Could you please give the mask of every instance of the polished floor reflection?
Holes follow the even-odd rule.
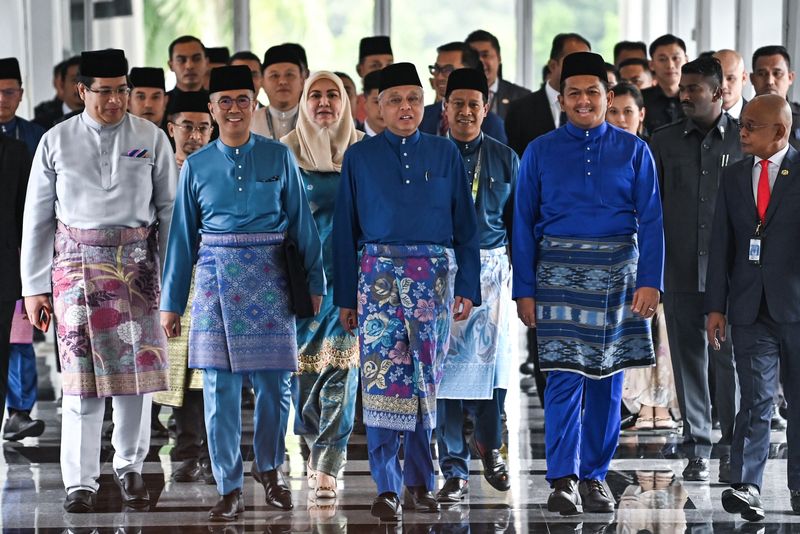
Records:
[[[576,534],[598,532],[672,534],[683,532],[800,532],[800,516],[791,515],[787,490],[784,433],[774,433],[762,494],[768,518],[762,523],[748,524],[722,511],[719,499],[725,485],[714,483],[683,483],[680,474],[687,461],[682,456],[677,435],[671,432],[623,433],[607,484],[619,505],[614,514],[588,514],[566,518],[546,511],[546,499],[550,490],[544,479],[543,414],[530,379],[514,380],[507,399],[508,429],[507,450],[513,485],[509,493],[498,492],[483,480],[478,460],[471,465],[469,498],[462,505],[433,514],[406,512],[400,524],[382,524],[368,513],[375,489],[369,473],[365,436],[353,435],[348,450],[349,460],[339,481],[339,499],[334,503],[313,501],[305,483],[299,438],[289,435],[286,468],[293,492],[295,508],[291,513],[277,511],[265,505],[263,488],[247,475],[245,481],[246,512],[240,522],[226,526],[207,522],[207,511],[217,498],[215,487],[201,484],[174,483],[169,479],[174,466],[169,461],[170,444],[167,439],[154,440],[144,468],[144,477],[154,504],[149,511],[125,510],[111,475],[111,445],[105,440],[102,454],[103,466],[96,514],[66,514],[62,508],[64,495],[59,464],[60,412],[55,401],[40,401],[35,415],[45,420],[48,428],[40,438],[30,438],[18,443],[4,443],[0,467],[0,519],[3,532],[135,532],[163,534],[169,532],[317,532],[321,533],[352,532],[363,534],[378,532],[495,533],[530,532]],[[252,460],[252,413],[245,412],[243,447],[246,473]],[[37,345],[45,384],[53,357],[46,344]],[[712,482],[717,480],[718,460],[712,460]],[[161,419],[166,422],[169,411],[163,409]]]

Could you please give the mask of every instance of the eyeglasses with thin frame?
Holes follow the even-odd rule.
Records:
[[[99,95],[102,98],[106,99],[112,96],[125,97],[129,95],[131,91],[130,87],[121,87],[114,89],[106,88],[98,89],[94,89],[85,85],[86,90]]]
[[[201,135],[205,135],[209,133],[213,128],[209,125],[202,125],[196,126],[190,123],[181,123],[171,122],[174,126],[183,130],[186,135],[191,135],[195,132],[199,132]]]
[[[239,109],[245,109],[249,107],[252,103],[253,99],[247,96],[240,96],[234,99],[229,97],[224,97],[212,102],[218,105],[220,109],[226,111],[230,110],[235,102]]]
[[[23,89],[17,88],[9,88],[1,90],[0,91],[0,96],[2,96],[6,98],[13,98],[20,94],[22,90]]]
[[[738,123],[740,129],[744,129],[751,133],[759,129],[760,129],[772,126],[777,126],[773,124],[756,124],[750,121],[745,121],[739,120]]]

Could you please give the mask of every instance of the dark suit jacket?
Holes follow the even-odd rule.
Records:
[[[536,138],[556,128],[545,89],[543,87],[538,90],[510,103],[505,120],[505,129],[508,139],[508,144],[521,157],[529,143]]]
[[[26,144],[21,141],[0,135],[0,181],[3,193],[0,197],[0,301],[11,301],[19,299],[21,294],[20,267],[20,258],[19,251],[22,233],[22,219],[31,160]]]
[[[496,113],[499,117],[505,121],[509,107],[512,102],[532,93],[531,91],[524,87],[512,83],[502,79],[498,79],[498,88],[492,103],[492,111]]]
[[[761,264],[756,266],[748,261],[749,245],[757,224],[758,218],[753,192],[752,177],[754,158],[750,156],[726,168],[720,184],[713,228],[705,298],[706,312],[727,312],[731,325],[748,325],[756,321],[764,295],[771,318],[779,323],[800,322],[800,215],[800,153],[791,146],[785,157],[773,188],[765,219],[766,223],[762,231]]]
[[[419,127],[419,131],[433,135],[438,135],[438,131],[441,118],[442,108],[441,102],[437,102],[424,107],[424,111],[423,120]],[[484,133],[507,145],[507,139],[504,128],[503,121],[495,114],[490,112],[484,119],[481,129]]]

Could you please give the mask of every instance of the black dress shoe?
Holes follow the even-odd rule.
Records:
[[[598,513],[610,513],[614,511],[615,500],[606,492],[605,486],[601,480],[585,480],[580,482],[578,487],[584,511]]]
[[[257,469],[253,468],[254,477],[263,485],[265,492],[265,499],[267,504],[283,510],[293,510],[292,495],[288,486],[286,483],[282,473],[278,469],[274,469],[258,473]]]
[[[501,454],[499,449],[492,449],[481,456],[484,472],[484,477],[491,486],[500,491],[508,491],[510,488],[510,483],[509,476],[506,464]]]
[[[371,508],[371,515],[382,520],[398,520],[402,515],[402,507],[399,499],[397,495],[393,493],[382,493],[374,499]]]
[[[533,363],[534,362],[528,362],[526,361],[520,365],[519,372],[524,375],[534,375],[535,373],[535,367]]]
[[[794,514],[800,514],[800,491],[796,490],[791,490],[790,493],[791,503],[791,507]]]
[[[423,512],[434,513],[438,512],[440,508],[436,498],[433,493],[423,486],[406,486],[404,494],[404,506],[410,509]]]
[[[23,411],[12,411],[3,428],[3,440],[16,441],[29,437],[38,437],[44,432],[45,424],[43,420],[32,420],[27,412]]]
[[[200,480],[209,485],[215,485],[216,483],[211,466],[210,458],[202,458],[199,463],[201,470]]]
[[[169,437],[169,432],[167,428],[161,423],[159,419],[153,418],[151,421],[151,439],[155,438],[160,439]]]
[[[572,515],[579,514],[583,511],[581,498],[577,488],[577,483],[574,477],[569,476],[557,479],[553,481],[553,491],[548,498],[547,506],[549,512],[557,512],[563,515]]]
[[[150,504],[149,495],[141,474],[134,472],[129,472],[124,474],[121,478],[114,472],[114,479],[120,490],[123,502],[126,505],[133,508],[144,508]]]
[[[709,468],[709,463],[708,459],[700,457],[695,457],[690,459],[686,468],[684,469],[682,474],[684,481],[699,481],[703,482],[708,481],[710,477]]]
[[[463,498],[469,494],[469,485],[468,481],[457,477],[446,479],[445,485],[438,491],[436,498],[439,503],[446,504],[453,504],[460,503]]]
[[[723,507],[727,512],[740,514],[743,519],[753,522],[763,520],[765,516],[758,489],[754,485],[748,484],[739,484],[732,488],[723,491],[721,498]]]
[[[86,490],[75,490],[67,495],[63,507],[68,513],[90,513],[94,511],[96,499],[96,493]]]
[[[239,514],[244,512],[245,508],[244,500],[240,489],[237,489],[225,495],[221,496],[217,503],[209,510],[209,521],[235,521]]]
[[[201,466],[196,458],[191,458],[183,461],[175,470],[172,474],[172,479],[176,482],[184,483],[185,482],[194,482],[198,481],[202,473]]]
[[[718,479],[720,483],[730,484],[732,482],[731,477],[731,473],[730,454],[726,453],[720,457],[719,468],[719,475]]]

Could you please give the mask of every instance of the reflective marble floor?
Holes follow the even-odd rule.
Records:
[[[480,462],[472,461],[469,499],[459,507],[447,509],[436,515],[406,512],[400,524],[382,524],[368,513],[376,491],[369,472],[365,436],[353,435],[348,450],[349,460],[339,481],[339,498],[335,505],[312,501],[306,488],[299,438],[288,435],[286,468],[293,492],[295,508],[291,513],[276,511],[265,504],[263,488],[247,475],[245,482],[246,512],[237,524],[221,525],[207,522],[207,512],[218,497],[213,485],[171,483],[170,442],[154,439],[143,472],[154,506],[147,512],[124,510],[111,474],[111,444],[104,442],[97,513],[84,515],[68,514],[62,510],[64,495],[59,466],[60,412],[55,401],[41,401],[34,415],[45,420],[48,426],[42,437],[4,445],[0,466],[0,524],[3,532],[227,532],[352,532],[363,534],[378,532],[450,532],[465,533],[540,532],[573,534],[601,532],[662,534],[686,532],[745,532],[800,531],[800,516],[791,515],[786,484],[785,435],[775,432],[765,477],[764,502],[768,518],[761,524],[748,524],[722,511],[719,499],[725,485],[715,483],[683,483],[680,474],[687,461],[682,458],[676,434],[624,432],[606,483],[619,504],[615,514],[586,514],[568,519],[545,510],[549,488],[544,480],[543,414],[530,379],[514,379],[507,398],[508,457],[513,487],[507,494],[496,491],[482,479]],[[37,344],[44,397],[49,384],[58,384],[49,344]],[[252,413],[245,411],[243,446],[246,473],[252,458]],[[712,482],[717,480],[718,460],[712,460]],[[163,409],[160,417],[165,423],[170,411]]]

